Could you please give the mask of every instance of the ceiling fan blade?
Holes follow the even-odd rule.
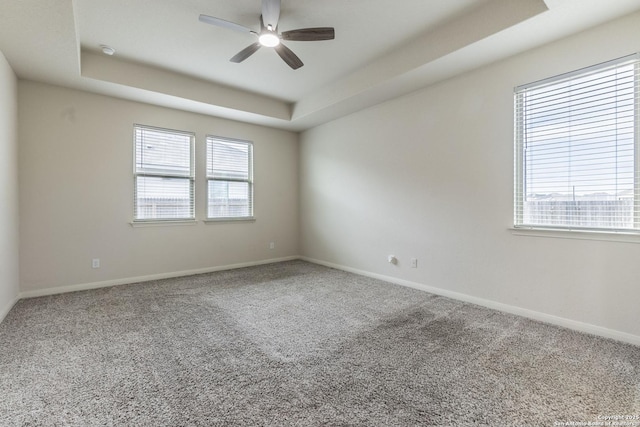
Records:
[[[239,63],[243,61],[253,54],[259,49],[260,49],[261,45],[259,42],[255,42],[244,49],[230,59],[230,61],[235,63]]]
[[[283,40],[300,41],[312,41],[331,40],[335,39],[335,32],[334,28],[330,27],[319,27],[317,28],[308,28],[292,30],[283,32],[281,36]]]
[[[273,48],[278,54],[292,69],[296,70],[304,65],[300,58],[288,48],[281,43]]]
[[[231,29],[237,31],[248,33],[256,33],[248,28],[241,25],[218,18],[202,14],[198,17],[200,21],[206,23],[225,28]]]
[[[276,30],[278,23],[280,14],[281,0],[262,0],[262,16],[264,27],[272,26],[272,30]]]

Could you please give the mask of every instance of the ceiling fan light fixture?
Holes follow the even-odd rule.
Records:
[[[259,37],[259,43],[264,46],[267,47],[274,47],[279,45],[280,43],[280,39],[276,33],[270,32],[264,32],[266,33],[262,33]]]
[[[202,22],[244,33],[248,33],[258,37],[257,41],[246,47],[231,58],[229,62],[238,63],[242,62],[259,50],[262,46],[273,48],[274,52],[292,69],[296,70],[305,65],[298,56],[285,45],[280,40],[295,41],[319,41],[335,39],[335,29],[331,27],[302,28],[278,33],[278,23],[280,16],[281,0],[262,0],[262,14],[260,18],[260,33],[242,25],[211,16],[201,14],[198,19]]]

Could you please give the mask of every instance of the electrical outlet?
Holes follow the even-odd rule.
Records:
[[[92,260],[92,268],[97,269],[95,268],[100,268],[100,259],[96,259],[98,258]]]
[[[418,262],[417,258],[411,258],[411,268],[417,268]]]
[[[269,245],[269,249],[275,249],[275,242],[270,242]]]

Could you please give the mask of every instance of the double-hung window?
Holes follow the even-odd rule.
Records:
[[[161,221],[194,220],[194,133],[134,125],[134,144],[135,154],[134,177],[134,221]]]
[[[602,231],[640,232],[639,91],[639,55],[634,55],[516,88],[515,95],[515,227]]]
[[[253,213],[253,146],[251,142],[211,136],[207,136],[206,141],[207,163],[206,169],[207,179],[207,219],[220,219],[224,220],[237,219],[253,219]]]

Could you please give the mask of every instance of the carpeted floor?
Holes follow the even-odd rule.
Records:
[[[299,261],[19,301],[0,326],[0,426],[83,426],[106,425],[147,426],[308,425],[553,426],[563,422],[583,423],[602,421],[609,415],[640,416],[640,349],[410,289]]]

